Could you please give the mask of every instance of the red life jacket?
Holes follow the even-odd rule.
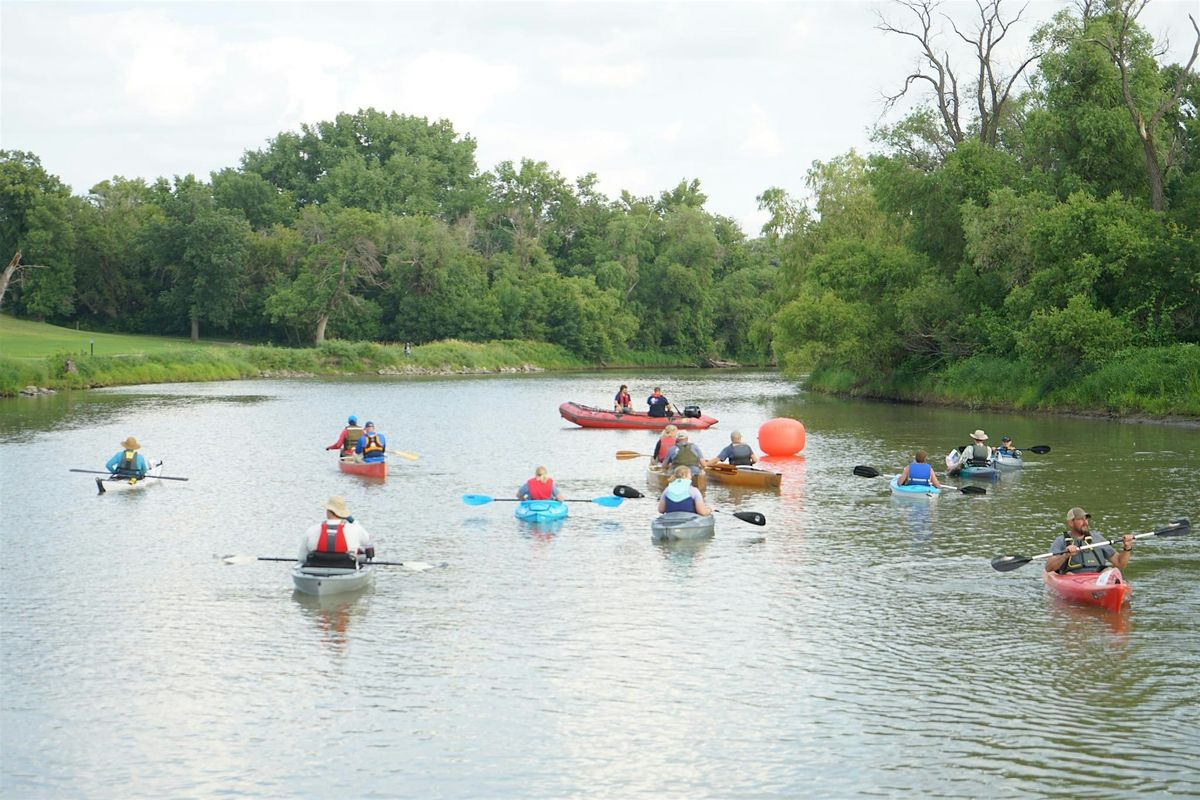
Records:
[[[655,460],[662,464],[666,462],[667,457],[671,450],[675,445],[676,441],[676,437],[665,437],[660,439],[656,445]]]
[[[551,499],[554,491],[554,483],[552,478],[544,482],[532,477],[528,482],[528,492],[531,500],[547,500]]]
[[[345,521],[326,520],[323,534],[319,536],[316,552],[341,553],[348,553],[348,548],[345,536]]]

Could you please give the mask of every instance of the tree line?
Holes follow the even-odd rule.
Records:
[[[208,178],[108,179],[75,197],[31,152],[5,151],[0,158],[0,253],[22,252],[24,268],[2,299],[7,309],[23,316],[122,331],[213,335],[300,345],[331,339],[403,341],[525,339],[558,343],[585,359],[601,361],[632,349],[780,364],[794,372],[845,370],[860,377],[928,375],[979,356],[1003,359],[1036,369],[1092,370],[1122,350],[1200,342],[1200,88],[1194,64],[1163,64],[1157,44],[1137,20],[1147,0],[1085,0],[1034,31],[1021,58],[1004,65],[997,55],[1020,21],[996,0],[977,0],[974,18],[940,16],[936,2],[902,0],[880,18],[879,29],[912,42],[919,60],[887,101],[924,95],[911,113],[872,132],[873,154],[850,151],[811,166],[805,200],[772,186],[757,198],[769,221],[750,237],[732,219],[708,212],[699,180],[685,180],[655,196],[604,196],[592,174],[571,182],[544,162],[528,159],[480,171],[474,140],[442,122],[366,109],[283,133]]]

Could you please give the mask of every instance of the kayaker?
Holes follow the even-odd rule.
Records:
[[[518,490],[517,495],[518,500],[559,500],[560,496],[552,478],[548,474],[547,468],[543,466],[537,466],[534,477],[525,482]]]
[[[338,554],[342,554],[344,560],[362,561],[375,558],[374,548],[370,535],[362,525],[354,521],[342,496],[332,496],[325,505],[326,519],[313,525],[303,535],[298,558],[299,563],[314,566],[335,566]]]
[[[711,516],[711,511],[706,505],[702,495],[698,489],[692,485],[691,478],[692,474],[687,466],[679,466],[672,472],[672,478],[660,499],[658,505],[658,513],[667,513],[673,511],[681,511],[693,513],[703,516]]]
[[[1094,542],[1090,530],[1090,515],[1079,507],[1072,507],[1067,514],[1067,530],[1056,538],[1051,546],[1051,552],[1055,554],[1045,561],[1045,571],[1063,574],[1074,573],[1097,573],[1111,565],[1123,570],[1129,561],[1134,543],[1134,535],[1126,534],[1123,538],[1123,548],[1119,553],[1109,545],[1089,550],[1079,549]]]
[[[670,411],[670,404],[668,400],[662,393],[661,387],[655,386],[652,393],[647,399],[649,408],[648,413],[650,417],[662,418],[671,416]]]
[[[357,444],[363,433],[363,428],[358,425],[356,416],[352,415],[348,417],[347,424],[339,436],[337,441],[333,444],[327,447],[326,450],[340,449],[340,457],[349,457],[353,455]]]
[[[904,468],[897,482],[900,485],[926,485],[941,488],[941,485],[932,466],[927,463],[927,452],[923,449],[918,449],[914,455],[914,461]]]
[[[652,454],[652,460],[660,465],[665,465],[668,456],[675,445],[676,441],[677,427],[672,424],[668,424],[664,428],[657,441]]]
[[[724,447],[715,458],[704,462],[707,467],[726,461],[733,466],[750,466],[756,463],[758,459],[751,447],[743,442],[742,434],[738,431],[733,431],[730,435],[730,444]]]
[[[628,391],[627,385],[622,384],[614,397],[614,412],[619,413],[633,413],[631,394]]]
[[[985,466],[990,465],[993,453],[991,447],[984,444],[988,437],[980,428],[970,434],[973,443],[963,447],[960,451],[960,458],[953,468],[948,472],[957,473],[965,466]]]
[[[995,454],[1014,457],[1020,458],[1022,452],[1013,446],[1011,437],[1006,436],[1002,438],[1000,447],[996,448]]]
[[[146,458],[136,451],[140,449],[140,445],[134,436],[130,436],[121,443],[122,450],[117,452],[105,465],[106,469],[116,477],[138,479],[144,478],[148,468]]]
[[[704,458],[698,445],[690,443],[687,430],[677,432],[675,445],[668,453],[665,467],[672,470],[678,466],[686,466],[693,475],[698,475],[702,470]]]
[[[354,449],[355,454],[362,457],[363,463],[373,463],[385,460],[386,440],[383,434],[377,433],[373,422],[368,421],[363,429],[363,433]]]

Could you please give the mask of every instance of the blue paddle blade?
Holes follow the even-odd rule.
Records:
[[[489,496],[476,494],[466,494],[462,496],[463,502],[469,505],[478,506],[492,502],[493,498]]]
[[[620,506],[623,502],[623,498],[617,496],[610,495],[594,498],[591,502],[605,507],[614,508]]]

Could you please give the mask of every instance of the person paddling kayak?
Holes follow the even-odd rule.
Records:
[[[521,486],[517,492],[517,500],[560,500],[560,494],[545,466],[538,466],[535,470],[535,475]]]
[[[711,511],[706,505],[702,495],[698,489],[692,485],[691,479],[692,475],[688,467],[680,465],[674,469],[671,480],[659,501],[658,510],[660,514],[676,511],[690,512],[702,516],[711,516]]]
[[[1045,561],[1045,571],[1062,574],[1079,573],[1099,573],[1111,565],[1123,570],[1129,562],[1134,542],[1134,535],[1126,534],[1122,539],[1123,549],[1119,552],[1107,545],[1089,550],[1079,549],[1094,542],[1090,529],[1090,515],[1079,507],[1072,507],[1067,514],[1067,530],[1056,538],[1051,546],[1051,552],[1055,554]]]
[[[140,444],[135,437],[131,436],[121,443],[122,450],[117,452],[105,465],[106,469],[116,477],[137,480],[144,478],[148,470],[148,465],[145,457],[136,451],[140,449]]]
[[[326,450],[340,449],[340,457],[349,457],[353,455],[357,444],[363,433],[363,428],[358,425],[356,416],[352,415],[348,417],[347,425],[342,431],[337,441],[333,444],[327,447]]]
[[[941,485],[932,466],[927,463],[927,451],[920,449],[914,453],[914,461],[905,467],[897,481],[897,485],[929,485],[940,489]]]
[[[988,437],[982,429],[978,429],[971,434],[972,444],[959,448],[960,456],[956,463],[948,469],[948,474],[955,474],[959,472],[966,466],[989,466],[993,455],[992,448],[985,444]]]
[[[370,535],[363,526],[355,522],[350,513],[342,496],[332,496],[325,505],[326,519],[309,527],[303,536],[300,544],[298,564],[310,566],[334,566],[341,562],[352,567],[359,561],[374,558],[374,547]]]

